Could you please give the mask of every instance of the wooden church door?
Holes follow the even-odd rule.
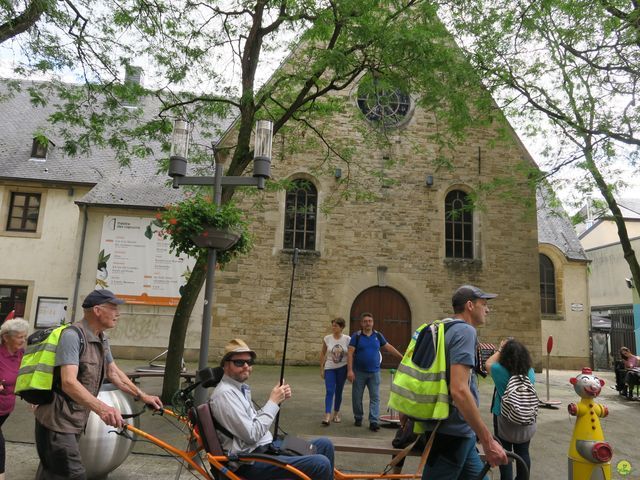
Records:
[[[408,302],[399,292],[391,288],[374,286],[365,290],[358,295],[352,305],[350,315],[350,335],[360,330],[360,315],[364,312],[370,312],[374,319],[374,328],[383,334],[387,341],[403,354],[408,345],[412,333],[411,328],[411,313]],[[383,352],[382,368],[396,368],[399,361],[389,354]]]

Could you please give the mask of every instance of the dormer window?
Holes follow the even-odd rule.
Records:
[[[45,139],[39,138],[37,137],[33,139],[31,154],[30,159],[38,161],[45,161],[47,157],[48,149],[51,142]]]

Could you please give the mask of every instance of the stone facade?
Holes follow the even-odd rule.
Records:
[[[353,302],[362,291],[380,284],[380,267],[385,271],[384,283],[405,297],[411,312],[411,332],[422,323],[451,314],[450,298],[457,285],[471,283],[501,295],[491,303],[492,310],[487,326],[480,331],[480,341],[497,343],[506,335],[516,336],[528,345],[539,367],[541,356],[536,213],[526,209],[521,202],[489,193],[474,214],[474,259],[470,261],[445,259],[444,224],[444,197],[452,188],[476,193],[480,186],[498,177],[508,176],[521,184],[520,193],[534,202],[535,195],[518,176],[522,166],[530,164],[530,158],[515,136],[500,139],[497,125],[471,129],[452,154],[453,170],[434,171],[433,160],[436,148],[428,139],[436,124],[432,115],[416,109],[407,123],[391,133],[391,149],[377,150],[364,142],[357,129],[364,121],[354,105],[332,122],[329,137],[350,139],[357,152],[352,161],[366,168],[379,168],[389,155],[395,164],[385,172],[395,183],[384,187],[372,180],[370,190],[379,198],[375,201],[343,200],[328,213],[318,213],[316,250],[302,253],[296,269],[287,360],[300,364],[317,362],[322,336],[328,333],[330,320],[337,315],[349,319]],[[257,351],[259,361],[270,363],[281,360],[292,268],[290,251],[283,251],[285,192],[264,194],[262,213],[255,214],[252,227],[256,237],[254,249],[250,255],[235,262],[217,277],[215,306],[210,353],[218,359],[225,340],[241,336]],[[314,175],[314,167],[323,161],[324,151],[315,151],[288,156],[275,152],[273,171],[274,178],[309,179],[318,190],[319,205],[337,192],[338,184],[333,175]],[[426,175],[434,175],[434,186],[425,186]],[[279,138],[273,144],[286,147],[287,138]],[[248,198],[243,206],[250,210],[252,202]]]

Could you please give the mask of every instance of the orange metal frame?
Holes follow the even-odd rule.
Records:
[[[130,424],[125,424],[125,429],[153,443],[173,455],[181,459],[189,465],[205,479],[213,480],[213,476],[195,459],[203,449],[200,435],[187,418],[165,407],[163,414],[174,418],[188,426],[192,437],[197,442],[198,448],[191,450],[184,450],[176,447]],[[421,476],[418,472],[414,474],[384,474],[362,473],[344,473],[335,468],[334,473],[335,480],[366,480],[383,479],[387,480],[408,479],[417,479]],[[243,480],[225,466],[229,460],[227,456],[217,456],[207,453],[207,461],[218,471],[231,480]],[[292,466],[260,457],[256,458],[249,455],[244,456],[238,455],[238,460],[251,460],[276,465],[292,473],[300,480],[312,480],[303,472]]]

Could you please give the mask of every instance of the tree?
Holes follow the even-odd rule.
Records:
[[[350,142],[331,139],[326,134],[328,117],[344,109],[349,95],[331,95],[351,90],[364,75],[368,77],[363,94],[379,97],[388,90],[410,92],[419,106],[434,112],[441,131],[434,139],[442,146],[440,161],[447,164],[446,150],[470,123],[490,118],[491,100],[480,88],[479,80],[438,18],[435,4],[422,0],[310,0],[203,1],[137,1],[105,3],[74,40],[86,87],[72,90],[66,85],[53,83],[67,103],[52,119],[56,123],[83,129],[84,135],[67,135],[64,148],[71,153],[105,144],[118,150],[124,162],[129,155],[148,155],[154,152],[153,142],[160,142],[165,159],[171,118],[182,117],[198,125],[198,137],[215,142],[218,155],[228,157],[225,175],[241,175],[252,160],[251,133],[256,120],[269,117],[274,123],[274,135],[287,135],[289,148],[317,148],[326,152],[326,161],[316,169],[333,169],[337,161],[346,165],[342,195],[367,195],[369,179],[385,182],[383,171],[365,171],[353,160]],[[162,398],[167,401],[178,386],[180,362],[188,320],[203,282],[206,262],[200,253],[184,290],[173,320]],[[136,59],[146,59],[155,82],[146,88],[113,80],[116,65],[131,67]],[[376,128],[361,132],[374,143],[389,144],[383,122]],[[219,119],[235,115],[236,122],[220,142]],[[36,102],[47,102],[48,95],[33,87],[32,96]],[[286,60],[276,69],[269,65],[269,55],[280,61],[286,53]],[[156,115],[149,119],[150,99],[160,105]],[[124,104],[145,104],[145,109],[122,110]],[[223,204],[235,194],[232,187],[223,190]],[[34,60],[29,63],[34,66],[52,68],[55,64]],[[264,71],[274,72],[266,82],[258,76]],[[196,157],[207,160],[204,150],[196,150]]]
[[[548,150],[547,154],[556,160],[548,176],[572,164],[588,173],[576,184],[584,191],[599,190],[616,223],[622,248],[636,285],[640,285],[640,266],[630,243],[624,220],[616,200],[617,189],[623,182],[615,173],[615,162],[624,159],[635,166],[640,142],[640,112],[636,107],[640,77],[640,7],[637,2],[624,0],[549,0],[534,2],[523,0],[454,2],[448,22],[492,93],[502,100],[502,106],[508,116],[524,121],[530,133],[545,135],[540,126],[545,118],[563,141],[562,149]]]

